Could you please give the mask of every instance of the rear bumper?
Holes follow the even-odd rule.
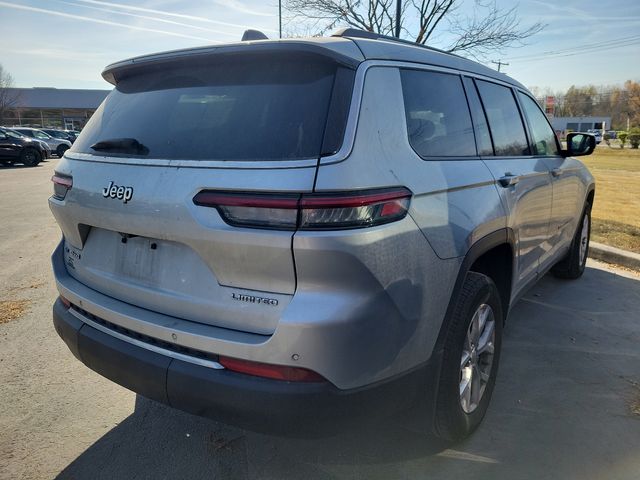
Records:
[[[428,392],[433,391],[437,363],[433,361],[398,377],[361,388],[350,390],[341,390],[329,383],[299,383],[271,380],[203,366],[163,355],[122,340],[90,326],[68,310],[58,299],[53,307],[53,321],[57,332],[77,358],[90,368],[105,377],[139,394],[181,410],[252,430],[279,434],[334,432],[348,427],[366,418],[373,420],[389,416],[411,406],[419,399],[430,405]]]

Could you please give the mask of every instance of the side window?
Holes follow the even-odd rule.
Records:
[[[407,127],[410,145],[422,157],[436,157],[473,156],[477,154],[471,120],[460,76],[451,74],[414,70],[401,70],[401,75]]]
[[[477,148],[479,155],[488,156],[494,155],[493,147],[485,114],[482,107],[477,91],[476,87],[472,79],[468,77],[463,77],[463,80],[472,117],[476,140]]]
[[[516,102],[511,89],[494,83],[478,80],[477,84],[487,117],[494,145],[495,154],[499,156],[521,156],[530,155],[524,127]]]
[[[535,101],[531,99],[528,95],[518,92],[521,104],[529,123],[533,149],[535,155],[555,156],[559,154],[555,133],[549,124],[545,116]]]

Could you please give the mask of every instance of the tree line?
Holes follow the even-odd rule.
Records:
[[[617,130],[626,130],[630,127],[640,126],[640,82],[629,80],[621,86],[572,86],[566,91],[553,91],[549,88],[543,89],[536,87],[531,88],[532,93],[536,96],[541,106],[545,109],[546,97],[550,96],[554,97],[553,115],[557,117],[596,116],[610,116],[612,124],[606,128]]]

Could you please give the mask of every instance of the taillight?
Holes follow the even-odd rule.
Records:
[[[317,230],[347,229],[368,227],[388,223],[404,218],[408,210],[412,192],[403,187],[355,192],[341,192],[326,194],[259,194],[222,192],[203,190],[194,197],[194,204],[216,208],[224,220],[231,225],[257,228]]]
[[[54,188],[53,197],[59,200],[63,200],[68,192],[72,187],[73,183],[71,176],[66,175],[55,172],[51,179],[53,183]]]
[[[320,375],[310,370],[302,368],[276,365],[268,364],[233,358],[220,356],[218,362],[226,368],[232,371],[249,375],[278,380],[297,382],[325,382],[326,380]]]
[[[374,226],[395,221],[404,218],[407,212],[411,196],[411,192],[405,188],[373,191],[362,193],[355,193],[321,194],[302,196],[300,204],[300,228],[308,230],[354,228]]]
[[[215,207],[226,222],[231,225],[238,226],[291,230],[296,229],[300,194],[291,195],[245,194],[210,191],[205,190],[198,193],[193,200],[196,205],[211,207]]]

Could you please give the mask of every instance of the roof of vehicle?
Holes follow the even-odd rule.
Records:
[[[332,37],[315,37],[299,39],[269,40],[249,41],[169,51],[127,59],[107,66],[102,73],[103,78],[114,85],[122,78],[133,72],[155,64],[179,61],[193,56],[204,57],[219,54],[229,54],[257,52],[267,53],[288,50],[303,53],[318,53],[331,56],[339,62],[355,68],[358,64],[366,60],[385,60],[406,62],[439,66],[490,77],[526,89],[523,85],[510,77],[474,61],[433,48],[364,31],[350,28],[338,31]]]

